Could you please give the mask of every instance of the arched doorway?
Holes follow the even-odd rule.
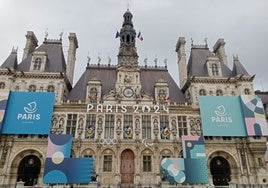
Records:
[[[225,158],[218,156],[212,159],[210,163],[210,170],[212,175],[213,183],[216,186],[225,186],[230,184],[228,182],[232,181],[231,180],[230,176],[231,174],[230,166],[228,161]]]
[[[133,184],[134,182],[134,172],[135,168],[134,161],[134,154],[132,150],[128,149],[127,149],[123,151],[121,155],[121,171],[120,169],[121,177],[121,183],[124,184]]]
[[[33,155],[28,155],[22,159],[19,165],[17,175],[17,182],[20,181],[21,181],[25,182],[24,186],[32,186],[36,185],[38,181],[38,177],[40,173],[41,166],[41,162],[39,158],[37,156]]]

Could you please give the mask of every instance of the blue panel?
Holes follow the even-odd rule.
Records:
[[[7,100],[8,97],[0,97],[0,134],[2,131],[2,127],[5,114],[6,110]]]
[[[51,119],[53,110],[55,95],[53,92],[10,92],[9,99],[8,98],[7,108],[5,116],[4,121],[2,132],[4,134],[49,134],[50,130]]]
[[[199,158],[197,159],[185,159],[185,165],[186,171],[185,169],[186,174],[186,178],[185,183],[208,183],[208,172],[207,168],[206,159]]]
[[[52,158],[46,158],[45,167],[44,172],[43,183],[88,183],[90,182],[94,164],[93,162],[93,158],[64,158],[64,159],[60,164],[56,164],[54,163]]]
[[[245,136],[247,135],[246,131],[244,118],[242,110],[240,101],[240,97],[236,96],[200,96],[199,99],[200,108],[202,121],[203,133],[204,136]]]
[[[61,135],[55,134],[50,134],[49,137],[47,149],[47,153],[46,157],[48,158],[52,158],[57,152],[58,154],[58,155],[65,158],[69,158],[71,154],[72,140],[72,135],[68,135],[62,134]]]

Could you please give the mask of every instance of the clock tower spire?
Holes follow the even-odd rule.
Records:
[[[136,49],[135,43],[136,37],[136,32],[134,28],[132,20],[133,16],[131,12],[127,9],[123,16],[124,19],[121,30],[120,31],[120,46],[118,56],[118,64],[120,68],[120,66],[124,66],[133,67],[138,66],[138,55]]]

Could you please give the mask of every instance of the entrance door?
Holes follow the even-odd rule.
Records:
[[[133,184],[134,182],[134,152],[128,149],[126,150],[124,150],[121,155],[121,183],[124,184]]]
[[[219,156],[212,158],[210,165],[210,169],[212,176],[213,180],[213,184],[216,186],[225,186],[229,185],[228,181],[229,183],[231,181],[230,176],[231,172],[229,163],[228,162],[225,158]]]
[[[40,173],[41,165],[40,159],[37,157],[33,155],[29,155],[29,156],[24,157],[21,161],[19,165],[18,172],[17,181],[21,181],[25,182],[24,186],[32,186],[36,185],[38,181],[38,177]]]

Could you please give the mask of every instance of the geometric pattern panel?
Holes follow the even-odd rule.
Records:
[[[183,135],[182,137],[183,153],[184,158],[166,158],[162,159],[161,164],[163,171],[167,176],[167,180],[171,183],[208,183],[208,173],[206,156],[205,152],[204,141],[203,136],[189,136]]]
[[[268,128],[265,117],[265,113],[262,101],[261,100],[258,96],[252,95],[242,95],[241,98],[241,103],[246,125],[247,135],[252,136],[267,136],[268,134]]]
[[[48,141],[47,152],[44,171],[43,182],[44,183],[88,183],[90,182],[93,169],[94,165],[93,162],[93,158],[70,158],[71,151],[72,145],[72,135],[68,135],[60,134],[62,135],[55,134],[51,134]]]

